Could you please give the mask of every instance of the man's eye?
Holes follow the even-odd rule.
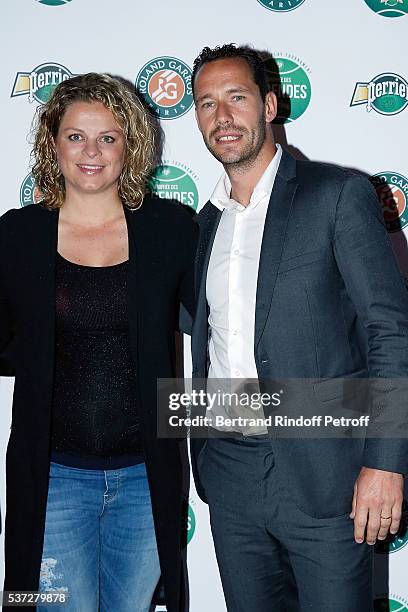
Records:
[[[233,100],[238,101],[244,100],[246,98],[242,95],[235,95],[234,97],[233,95]]]
[[[72,134],[68,136],[68,139],[74,142],[79,142],[82,138],[83,137],[79,134]]]
[[[213,102],[206,102],[202,104],[202,108],[207,109],[207,108],[211,108],[213,106]]]
[[[101,141],[105,143],[112,143],[116,140],[111,136],[107,135],[103,135],[105,136],[102,136]]]

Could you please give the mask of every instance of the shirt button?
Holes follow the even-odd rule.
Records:
[[[234,375],[238,377],[241,374],[239,370],[235,369],[237,370],[234,370]]]
[[[235,249],[234,251],[234,255],[239,255],[239,251],[240,253],[239,249]]]
[[[233,335],[235,336],[239,334],[239,330],[235,329],[234,331],[233,329]]]

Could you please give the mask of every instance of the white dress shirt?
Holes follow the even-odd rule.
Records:
[[[214,241],[208,268],[206,283],[206,292],[209,309],[209,325],[210,329],[209,352],[210,363],[209,378],[222,379],[242,378],[249,379],[258,379],[254,353],[254,340],[256,293],[260,253],[265,221],[270,197],[283,150],[277,145],[278,150],[257,184],[246,207],[230,198],[231,184],[226,173],[221,177],[210,199],[213,205],[223,211]]]

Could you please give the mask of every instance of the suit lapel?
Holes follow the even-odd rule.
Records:
[[[222,212],[209,202],[208,202],[199,216],[200,231],[200,235],[195,265],[196,289],[196,312],[193,324],[192,343],[193,365],[193,372],[195,376],[205,377],[207,365],[208,331],[208,309],[206,295],[206,282],[208,267],[214,240]]]
[[[198,297],[198,302],[205,299],[205,293],[207,272],[213,244],[218,226],[221,218],[222,212],[208,201],[204,217],[200,224],[202,228],[201,234],[197,251],[196,266],[196,294]]]
[[[269,313],[285,239],[287,225],[291,210],[292,204],[297,187],[296,176],[296,160],[283,150],[281,161],[270,198],[264,229],[261,248],[256,298],[255,333],[255,349],[260,341]]]

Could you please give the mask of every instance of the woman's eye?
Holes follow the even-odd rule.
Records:
[[[107,143],[113,143],[115,139],[112,137],[108,135],[104,135],[101,139],[102,142]]]
[[[79,142],[82,138],[80,134],[72,134],[68,136],[68,139],[74,142]]]

